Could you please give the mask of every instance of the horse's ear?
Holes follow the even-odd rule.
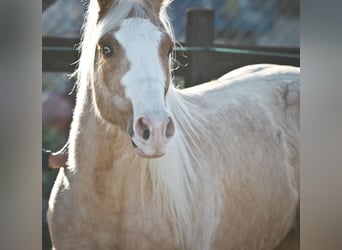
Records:
[[[107,11],[112,5],[114,1],[115,0],[96,0],[98,1],[99,9],[100,9],[99,12],[99,18],[101,18]]]

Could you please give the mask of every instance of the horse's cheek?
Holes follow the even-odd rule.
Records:
[[[101,118],[102,118],[106,121],[111,125],[115,126],[119,126],[122,130],[126,130],[128,125],[128,121],[130,120],[133,113],[131,104],[129,100],[120,95],[114,91],[110,91],[104,86],[99,86],[98,84],[94,84],[94,90],[93,97],[96,114]]]

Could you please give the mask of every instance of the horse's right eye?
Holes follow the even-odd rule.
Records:
[[[112,48],[110,46],[106,45],[105,45],[101,47],[102,54],[106,57],[110,57],[113,53]]]

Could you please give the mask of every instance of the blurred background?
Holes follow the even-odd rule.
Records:
[[[215,42],[235,45],[258,46],[291,47],[299,47],[300,43],[299,12],[299,0],[214,0],[210,1],[202,0],[174,0],[168,10],[178,42],[185,42],[186,10],[190,8],[202,8],[215,10]],[[69,78],[68,72],[48,72],[44,71],[42,77],[42,147],[54,151],[60,149],[67,140],[75,99],[75,93],[73,92],[74,80]],[[75,0],[42,0],[42,37],[49,37],[73,38],[78,39],[81,35],[81,29],[87,1]],[[58,171],[43,169],[43,198],[43,249],[49,249],[50,246],[46,222],[47,201],[55,178]]]

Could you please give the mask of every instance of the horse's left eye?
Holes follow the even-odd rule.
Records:
[[[110,46],[106,45],[102,46],[101,50],[103,55],[106,57],[107,57],[111,56],[113,52],[112,53],[112,48]]]

